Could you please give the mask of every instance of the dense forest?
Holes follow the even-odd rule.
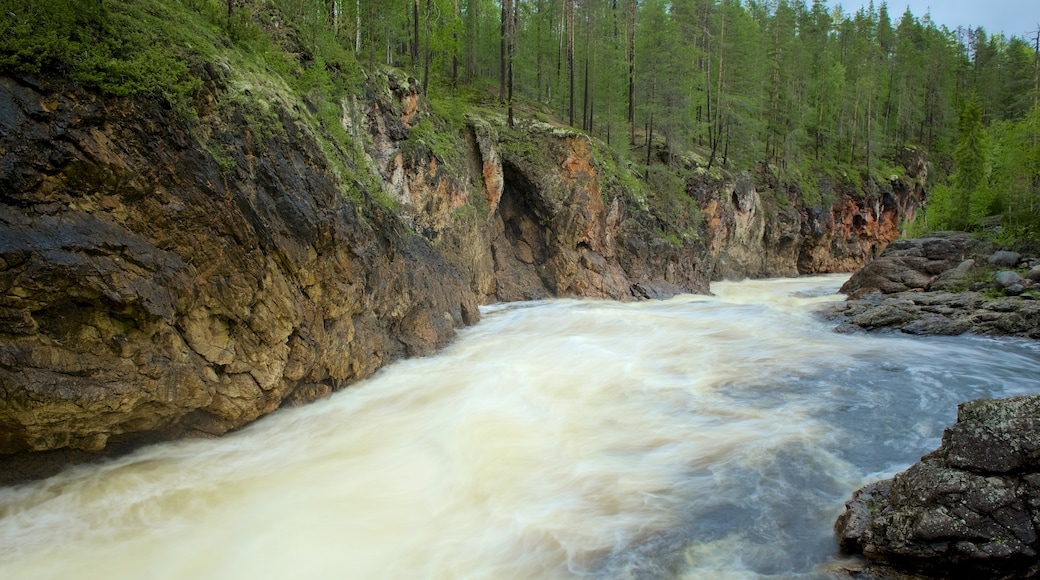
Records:
[[[932,163],[928,208],[909,229],[914,232],[952,228],[994,230],[1013,238],[1040,234],[1040,39],[990,35],[981,28],[951,30],[911,11],[891,15],[885,3],[868,5],[851,14],[821,0],[521,0],[153,0],[136,3],[114,0],[1,0],[0,69],[19,75],[60,74],[108,93],[160,95],[177,107],[189,102],[199,63],[216,57],[201,47],[233,43],[255,54],[252,64],[278,73],[320,103],[359,86],[365,70],[386,64],[407,69],[433,100],[457,113],[464,103],[498,107],[504,112],[572,126],[598,136],[643,169],[646,179],[662,167],[678,175],[692,170],[765,171],[798,192],[810,206],[826,203],[816,182],[824,175],[868,194],[903,171],[896,159],[907,147],[925,152]],[[281,38],[293,32],[293,50],[273,50]]]

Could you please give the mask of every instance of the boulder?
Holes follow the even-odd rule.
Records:
[[[1025,277],[1030,280],[1034,282],[1040,282],[1040,265],[1032,267]]]
[[[925,238],[909,240],[899,240],[891,244],[879,257],[856,273],[842,286],[841,292],[847,294],[862,294],[871,292],[892,293],[926,289],[945,272],[963,265],[967,260],[979,257],[980,253],[986,253],[986,244],[963,232],[939,232]]]
[[[987,263],[992,266],[1001,267],[1014,267],[1018,264],[1022,257],[1018,252],[1001,250],[993,253],[987,259]]]
[[[1023,281],[1022,277],[1017,273],[1013,271],[1001,271],[996,274],[994,278],[995,283],[1001,288],[1008,288],[1014,285],[1021,285]]]
[[[872,483],[854,493],[834,526],[841,549],[847,553],[861,553],[873,563],[942,578],[1030,578],[1040,574],[1040,543],[1040,396],[1032,395],[999,400],[981,399],[960,405],[957,422],[945,431],[941,446],[906,471],[889,480]]]
[[[970,279],[970,275],[976,264],[976,260],[972,259],[968,259],[963,261],[954,268],[948,270],[942,273],[929,284],[927,289],[930,291],[950,291],[966,287]]]
[[[852,276],[840,290],[850,295],[845,304],[831,307],[824,315],[837,322],[836,332],[851,332],[857,330],[899,330],[906,333],[928,335],[955,335],[965,333],[1040,338],[1040,304],[1035,299],[1036,282],[1010,270],[1001,271],[990,281],[987,268],[978,268],[995,254],[989,244],[964,233],[942,232],[926,238],[896,241],[877,259]],[[1001,289],[1003,297],[995,297],[991,291],[995,288]]]

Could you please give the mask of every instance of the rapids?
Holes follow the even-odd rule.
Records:
[[[362,579],[479,578],[824,578],[838,555],[830,526],[854,488],[905,468],[938,444],[943,428],[954,420],[957,403],[977,397],[1040,393],[1040,347],[1034,342],[977,338],[917,338],[898,335],[835,334],[812,310],[834,300],[844,276],[714,284],[715,295],[626,304],[600,301],[558,300],[490,306],[477,326],[461,331],[457,342],[437,356],[400,362],[325,401],[277,413],[225,438],[156,445],[104,464],[74,468],[47,480],[0,491],[0,579],[354,578]]]

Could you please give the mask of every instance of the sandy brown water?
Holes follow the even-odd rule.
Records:
[[[903,469],[935,446],[961,400],[1040,392],[1040,351],[1035,343],[974,338],[921,339],[897,335],[836,335],[812,310],[837,299],[842,276],[714,284],[715,297],[683,296],[666,301],[626,304],[598,301],[559,300],[488,307],[484,319],[439,355],[394,364],[370,379],[313,405],[282,411],[223,439],[160,444],[107,464],[79,467],[45,481],[0,491],[0,578],[156,579],[213,578],[823,578],[836,553],[830,527],[848,495],[859,485]]]

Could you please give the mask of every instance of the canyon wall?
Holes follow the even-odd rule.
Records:
[[[214,436],[239,427],[277,408],[326,396],[400,357],[430,354],[449,342],[458,328],[479,320],[479,304],[567,295],[630,300],[708,291],[709,279],[787,275],[856,268],[874,256],[895,235],[910,194],[887,193],[869,208],[847,196],[827,210],[808,210],[741,175],[732,180],[690,179],[687,190],[691,203],[666,212],[651,193],[634,191],[601,144],[576,131],[526,119],[513,128],[495,114],[469,115],[447,150],[439,146],[443,127],[411,80],[392,69],[371,74],[365,94],[344,98],[338,123],[350,142],[330,139],[310,110],[278,87],[245,81],[226,68],[208,65],[195,96],[195,116],[165,108],[161,102],[100,97],[87,91],[25,79],[0,78],[0,454],[10,467],[31,453],[54,452],[57,463],[135,443],[189,436]],[[34,476],[33,468],[7,468],[8,480]]]

